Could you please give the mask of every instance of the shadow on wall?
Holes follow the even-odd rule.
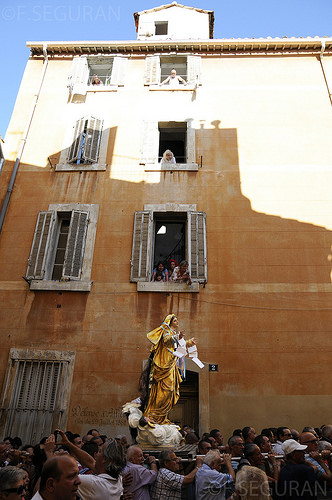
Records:
[[[111,178],[115,141],[117,129],[108,130],[107,165],[106,171],[81,171],[77,164],[77,171],[57,172],[46,162],[38,182],[34,181],[39,172],[22,164],[1,237],[2,245],[2,279],[14,280],[26,273],[25,265],[28,259],[37,215],[40,210],[47,210],[49,203],[99,203],[99,214],[92,271],[93,283],[128,283],[129,278],[134,211],[143,209],[145,203],[196,203],[197,209],[206,212],[207,224],[208,285],[265,285],[282,286],[300,284],[304,286],[331,283],[331,232],[322,227],[276,216],[268,215],[252,210],[250,201],[242,195],[239,168],[237,134],[236,129],[221,129],[219,120],[211,121],[213,129],[204,128],[204,123],[196,132],[196,158],[203,157],[203,168],[196,172],[161,172],[158,184],[145,181],[133,183]],[[153,318],[159,318],[163,315],[168,298],[162,295],[139,294],[138,301],[145,308],[151,302],[152,317],[147,319],[149,324],[154,324]],[[20,227],[15,230],[17,218],[24,215],[26,223],[23,230],[25,244],[17,254],[10,256],[10,249]],[[57,162],[61,152],[53,152],[48,156]],[[10,162],[6,161],[4,172],[10,168]],[[43,300],[37,293],[33,302]],[[141,168],[137,158],[137,169]]]
[[[302,359],[302,345],[314,344],[322,349],[322,336],[331,323],[329,287],[331,283],[331,232],[320,226],[253,211],[249,199],[242,195],[236,129],[221,129],[216,119],[211,130],[202,126],[196,132],[196,158],[203,157],[203,168],[196,172],[163,172],[156,174],[142,174],[145,180],[136,183],[112,178],[115,137],[115,129],[110,134],[105,171],[81,171],[59,172],[52,169],[46,158],[43,169],[22,163],[0,239],[0,275],[3,282],[18,282],[25,273],[38,212],[47,209],[50,203],[66,203],[99,204],[99,210],[91,278],[94,282],[91,293],[69,292],[29,292],[28,285],[24,296],[17,302],[17,291],[1,291],[0,308],[2,315],[1,330],[6,341],[1,352],[2,366],[6,365],[9,348],[18,345],[49,349],[50,338],[54,349],[75,349],[82,358],[87,354],[94,369],[93,399],[108,398],[113,402],[133,397],[143,359],[147,357],[149,347],[145,334],[157,326],[169,310],[179,315],[190,336],[204,339],[199,350],[200,358],[214,363],[223,362],[223,379],[217,379],[210,390],[239,395],[281,390],[288,394],[314,394],[317,390],[317,380],[312,377],[313,370],[319,377],[320,394],[330,394],[329,382],[321,379],[331,360],[320,358],[321,367],[318,374],[312,352]],[[206,212],[207,236],[208,284],[194,297],[190,294],[136,293],[136,283],[129,283],[134,212],[143,209],[145,203],[172,203],[197,204],[197,209]],[[84,387],[91,377],[82,360],[75,370],[72,405],[77,404]],[[291,377],[294,357],[304,363],[306,373]],[[124,391],[115,394],[110,383],[105,389],[105,380],[116,380]],[[5,180],[13,165],[6,160],[1,178]],[[264,355],[260,359],[250,354],[258,345]],[[159,183],[149,183],[150,175],[159,175]],[[127,158],[126,151],[117,152],[117,159],[123,153],[123,164]],[[0,187],[2,196],[8,186],[4,181]],[[51,153],[50,157],[60,157],[60,151]],[[332,341],[326,338],[324,348]],[[288,347],[292,337],[292,353]],[[142,169],[137,158],[136,168]]]

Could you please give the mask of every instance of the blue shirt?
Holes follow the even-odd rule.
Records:
[[[211,469],[207,464],[203,464],[197,471],[195,478],[196,488],[196,500],[225,500],[226,487],[228,483],[233,482],[233,477],[229,474],[221,473],[214,469]]]

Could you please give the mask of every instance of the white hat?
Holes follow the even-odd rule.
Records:
[[[302,445],[293,439],[288,439],[282,443],[281,447],[285,454],[286,455],[287,455],[295,451],[303,451],[307,449],[307,445]]]

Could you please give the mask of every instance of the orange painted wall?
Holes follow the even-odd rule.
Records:
[[[137,394],[137,385],[142,363],[149,351],[146,333],[158,325],[169,311],[176,313],[187,332],[199,340],[199,356],[204,362],[219,364],[219,372],[210,374],[210,427],[220,427],[227,437],[234,428],[251,425],[257,428],[284,425],[301,429],[305,425],[329,424],[331,388],[329,373],[332,345],[331,269],[332,217],[330,189],[332,178],[331,144],[332,110],[320,66],[315,57],[202,57],[203,83],[194,97],[191,93],[168,95],[164,92],[149,92],[142,84],[144,58],[129,59],[126,85],[115,93],[88,95],[84,106],[109,109],[111,131],[106,172],[57,172],[48,164],[47,157],[59,158],[69,108],[66,82],[71,62],[55,58],[50,60],[31,126],[0,240],[0,382],[4,379],[10,347],[76,351],[76,357],[67,428],[80,433],[95,425],[110,434],[125,424],[113,411]],[[144,203],[195,203],[207,216],[208,284],[198,294],[137,293],[136,284],[129,281],[134,210],[142,210]],[[93,288],[90,293],[66,292],[32,292],[22,278],[25,274],[38,211],[47,209],[49,203],[67,203],[72,202],[100,204],[92,269]],[[195,123],[196,157],[202,156],[204,167],[197,172],[147,173],[139,163],[140,131],[143,117],[151,114],[151,110],[162,110],[161,117],[189,112]],[[28,63],[6,140],[7,158],[0,180],[0,201],[4,197],[43,62],[32,58]]]

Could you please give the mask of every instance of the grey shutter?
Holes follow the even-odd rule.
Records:
[[[88,122],[86,136],[84,147],[83,156],[84,160],[90,162],[94,163],[98,161],[99,151],[101,138],[102,134],[103,124],[103,120],[93,117],[89,117]]]
[[[56,214],[55,211],[38,212],[39,213],[35,230],[34,237],[30,254],[26,276],[29,279],[43,279],[45,275],[47,263],[49,256],[50,247],[52,240],[55,223]]]
[[[200,85],[201,83],[201,57],[196,55],[189,55],[187,58],[187,82],[190,84],[197,85],[195,84]]]
[[[19,360],[14,363],[15,374],[11,399],[9,404],[6,430],[5,435],[18,435],[24,438],[24,442],[39,442],[40,438],[53,432],[53,422],[57,422],[59,415],[63,410],[63,391],[61,390],[64,380],[60,384],[60,380],[64,378],[68,362],[60,361],[41,361]]]
[[[68,162],[73,162],[77,161],[78,158],[82,140],[82,134],[83,132],[85,127],[86,117],[82,117],[84,118],[79,119],[74,126],[73,142],[72,143],[69,149],[68,156],[67,158]]]
[[[207,258],[206,235],[206,216],[205,212],[188,212],[188,257],[191,276],[193,280],[201,282],[207,282]]]
[[[141,148],[141,163],[156,163],[158,160],[159,138],[158,122],[154,121],[144,121],[142,129]]]
[[[113,60],[112,71],[110,82],[111,85],[114,85],[123,86],[124,84],[125,75],[127,66],[128,58],[120,56],[116,56]]]
[[[78,280],[81,278],[81,272],[82,268],[88,221],[88,212],[73,210],[72,212],[66,249],[63,268],[63,277]]]
[[[68,86],[71,94],[77,94],[86,95],[86,87],[88,83],[89,71],[88,61],[86,56],[75,56],[73,59],[70,75],[68,79]]]
[[[131,267],[130,281],[134,282],[141,281],[149,281],[151,273],[150,264],[151,259],[152,245],[153,219],[153,215],[152,211],[137,211],[135,213],[132,250]]]
[[[144,84],[145,85],[159,84],[160,82],[160,75],[161,71],[160,66],[160,58],[157,54],[152,56],[147,56],[145,61]]]

